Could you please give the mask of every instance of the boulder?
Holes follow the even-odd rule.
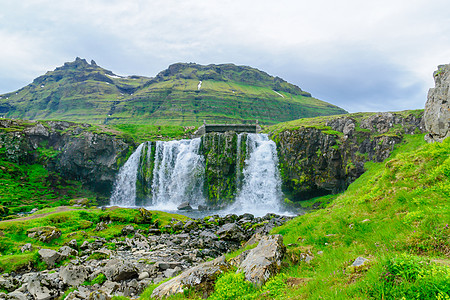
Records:
[[[0,276],[0,290],[5,290],[9,292],[14,291],[16,288],[16,284],[15,286],[14,281],[12,277],[10,277]]]
[[[122,260],[116,259],[112,259],[106,264],[102,271],[105,275],[108,280],[118,282],[134,278],[138,278],[138,271],[136,267],[132,263]]]
[[[272,236],[266,236],[262,237],[257,247],[251,249],[239,266],[237,272],[243,272],[246,280],[251,282],[258,286],[262,285],[272,276],[278,273],[281,267],[281,262],[286,251],[286,249],[283,243],[283,237],[280,235],[274,235]]]
[[[36,275],[29,279],[27,287],[28,292],[37,300],[48,300],[56,298],[59,295],[58,291],[51,290],[40,281],[44,279],[39,275],[37,273]]]
[[[38,252],[41,257],[41,258],[49,267],[53,267],[61,258],[61,254],[56,251],[51,249],[40,249]]]
[[[106,223],[105,222],[101,222],[97,224],[95,230],[93,231],[102,231],[107,229],[108,227]]]
[[[27,296],[23,293],[19,291],[14,291],[10,293],[9,293],[6,298],[8,300],[27,300]]]
[[[64,257],[74,256],[78,255],[78,251],[68,246],[62,246],[59,250],[58,252]]]
[[[62,233],[61,232],[58,228],[51,226],[46,226],[42,227],[39,227],[28,229],[27,232],[28,237],[36,239],[44,243],[47,243],[55,239],[60,237]]]
[[[124,227],[123,228],[121,232],[123,236],[124,235],[127,236],[125,235],[133,234],[135,231],[134,227],[131,225],[127,225]]]
[[[179,210],[190,211],[194,209],[190,206],[189,202],[185,202],[181,204],[176,208]]]
[[[228,223],[224,225],[215,233],[219,236],[220,239],[239,242],[245,239],[245,235],[244,232],[240,226],[239,226],[235,223]]]
[[[21,247],[21,251],[22,253],[26,252],[30,252],[33,251],[33,247],[31,243],[28,243],[26,244]]]
[[[425,138],[428,142],[441,142],[446,138],[450,136],[450,64],[438,66],[438,70],[434,72],[433,76],[435,81],[435,88],[431,88],[428,93],[428,97],[425,106],[424,119],[426,131],[428,132]]]
[[[170,296],[179,293],[183,293],[183,289],[192,287],[201,289],[207,293],[212,292],[216,278],[224,272],[228,270],[229,264],[225,261],[225,257],[222,256],[218,258],[201,264],[186,271],[157,287],[152,293],[152,297],[161,298]]]
[[[78,286],[82,284],[87,278],[89,273],[85,266],[81,265],[82,266],[76,266],[72,264],[68,264],[68,265],[62,268],[60,272],[60,276],[64,283],[70,286]]]

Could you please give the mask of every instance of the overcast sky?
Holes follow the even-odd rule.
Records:
[[[434,86],[432,74],[439,64],[450,63],[450,0],[384,0],[372,1],[350,0],[279,0],[275,1],[217,0],[58,0],[0,0],[0,93],[11,92],[24,86],[40,75],[78,57],[95,60],[97,64],[120,75],[139,75],[154,76],[174,62],[194,62],[202,64],[232,63],[252,66],[297,85],[315,97],[337,105],[351,112],[364,111],[391,111],[424,108],[428,89]]]

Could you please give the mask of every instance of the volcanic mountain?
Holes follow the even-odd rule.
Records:
[[[74,62],[69,62],[37,78],[30,84],[14,92],[0,95],[0,116],[10,118],[47,120],[52,119],[101,124],[116,124],[123,123],[165,125],[197,125],[205,121],[213,123],[253,123],[256,119],[262,124],[272,124],[307,117],[342,114],[347,112],[336,106],[314,98],[308,93],[278,77],[274,77],[260,70],[246,66],[239,66],[232,64],[210,65],[202,65],[191,63],[178,63],[171,65],[153,78],[141,76],[119,76],[99,66],[93,60],[89,64],[85,59],[77,58]]]

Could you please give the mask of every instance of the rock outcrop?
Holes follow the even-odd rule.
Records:
[[[440,142],[450,136],[450,64],[438,66],[438,70],[434,72],[433,76],[435,81],[435,87],[430,89],[428,93],[428,98],[425,107],[424,120],[426,129],[428,133],[424,138],[429,142]]]
[[[5,160],[22,164],[27,163],[31,164],[38,163],[43,164],[48,170],[57,172],[64,178],[70,180],[79,180],[88,187],[97,192],[108,195],[111,191],[118,168],[125,161],[130,149],[136,146],[131,142],[127,142],[123,139],[103,133],[95,133],[91,125],[59,121],[28,122],[16,120],[0,119],[0,151],[0,156]]]
[[[424,129],[421,111],[407,113],[392,113],[352,114],[339,117],[332,117],[325,122],[326,130],[317,126],[306,126],[295,129],[286,129],[272,134],[272,139],[276,142],[284,190],[287,196],[294,200],[304,200],[314,197],[343,191],[365,171],[364,163],[368,161],[381,162],[389,156],[395,145],[401,142],[405,134],[423,133]]]

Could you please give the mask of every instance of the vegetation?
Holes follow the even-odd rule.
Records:
[[[85,60],[77,58],[74,62],[69,63],[35,79],[31,84],[17,91],[0,96],[0,116],[11,118],[30,119],[52,119],[99,124],[177,125],[198,126],[204,121],[218,123],[254,123],[256,119],[262,124],[269,124],[301,118],[346,113],[342,109],[314,98],[308,93],[278,77],[273,77],[254,68],[231,65],[215,65],[203,66],[195,64],[176,64],[161,72],[154,79],[140,76],[122,77],[100,67],[93,63],[89,64]],[[201,89],[197,87],[202,80]]]
[[[58,174],[46,170],[43,166],[38,164],[28,165],[21,165],[14,163],[5,161],[0,159],[0,218],[12,214],[29,211],[35,208],[41,209],[45,207],[55,207],[69,204],[69,200],[78,197],[90,197],[93,195],[82,188],[79,182],[63,180]]]

